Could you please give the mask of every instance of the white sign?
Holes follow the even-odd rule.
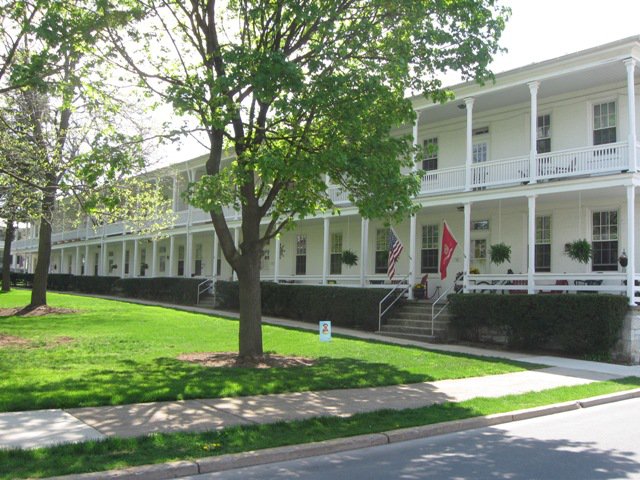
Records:
[[[319,324],[319,329],[320,341],[327,342],[327,341],[331,341],[331,322],[329,321],[320,321]]]

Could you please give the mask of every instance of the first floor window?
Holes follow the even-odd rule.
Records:
[[[592,217],[592,271],[617,271],[618,265],[618,214],[616,210],[603,211],[593,212]]]
[[[146,248],[141,248],[140,253],[140,257],[141,261],[140,266],[140,276],[145,276],[146,268],[147,270],[148,266],[146,263]]]
[[[181,246],[178,246],[178,276],[184,276],[184,270],[185,248],[183,245],[179,245]]]
[[[166,263],[167,257],[166,250],[166,246],[161,246],[158,248],[159,254],[159,259],[158,270],[160,273],[164,273],[166,269]]]
[[[551,272],[551,216],[540,216],[536,218],[536,232],[535,255],[535,270],[538,272]]]
[[[307,250],[306,235],[297,235],[296,240],[296,275],[306,275],[306,258]]]
[[[94,260],[94,276],[98,276],[99,258],[99,253],[95,253]]]
[[[438,273],[438,260],[439,252],[438,248],[439,234],[439,229],[437,224],[433,225],[423,225],[422,230],[421,266],[421,273]]]
[[[375,263],[375,273],[387,273],[388,267],[389,233],[389,229],[385,228],[376,230],[376,240]]]
[[[196,244],[195,247],[195,263],[194,274],[199,277],[202,273],[203,261],[203,248],[202,244]]]
[[[487,239],[476,239],[472,240],[471,247],[472,247],[471,256],[473,261],[482,261],[486,260],[487,256]]]
[[[125,254],[125,258],[124,273],[127,274],[129,273],[130,252],[131,251],[127,250],[126,249]]]
[[[330,274],[334,275],[338,275],[342,274],[342,263],[343,239],[342,232],[336,232],[331,234],[330,269]]]

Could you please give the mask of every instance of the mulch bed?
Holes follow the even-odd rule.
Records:
[[[28,307],[4,308],[0,308],[0,317],[18,316],[31,317],[36,317],[54,314],[63,314],[78,313],[77,310],[47,306],[41,306],[34,308]]]
[[[177,357],[180,360],[185,361],[207,367],[222,368],[275,368],[300,367],[311,366],[316,363],[316,359],[301,357],[277,355],[268,353],[258,357],[239,357],[238,352],[208,352],[206,353],[199,353],[183,354]]]

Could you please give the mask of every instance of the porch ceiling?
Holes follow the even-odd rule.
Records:
[[[469,94],[456,92],[458,98],[443,105],[429,105],[419,111],[419,123],[431,123],[445,120],[458,119],[463,120],[466,116],[463,99],[467,96],[475,97],[473,115],[488,111],[530,103],[530,95],[527,83],[534,81],[541,81],[538,93],[538,103],[544,103],[545,99],[582,90],[587,90],[614,83],[621,83],[626,82],[626,69],[622,61],[617,60],[576,70],[571,72],[545,77],[535,77],[519,79],[511,82],[506,79],[499,79],[493,84],[489,82],[477,91]],[[636,68],[636,83],[640,78],[640,72]]]

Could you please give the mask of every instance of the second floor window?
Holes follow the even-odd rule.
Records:
[[[424,154],[424,158],[422,162],[422,170],[427,171],[437,170],[438,166],[438,141],[437,137],[425,139],[423,144],[425,153]]]
[[[536,149],[538,154],[551,152],[551,134],[550,115],[548,114],[546,115],[541,115],[537,117],[537,138]]]
[[[433,225],[423,225],[422,230],[421,266],[421,273],[438,273],[438,247],[439,233],[438,224]]]
[[[614,101],[593,105],[593,144],[598,145],[616,142],[616,105]]]
[[[618,214],[616,210],[593,212],[592,217],[592,271],[617,271],[618,267]]]
[[[535,256],[535,270],[538,272],[551,272],[551,216],[540,216],[536,218]]]

